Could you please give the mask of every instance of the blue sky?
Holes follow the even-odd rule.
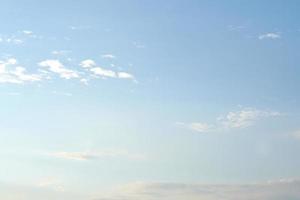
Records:
[[[202,199],[206,200],[227,199],[233,200],[237,199],[292,200],[300,198],[300,162],[297,156],[300,152],[300,97],[299,90],[300,80],[299,55],[300,33],[299,14],[300,4],[297,0],[281,1],[185,1],[95,1],[32,1],[2,1],[0,16],[0,104],[0,137],[0,198],[9,200],[68,199],[77,200],[90,199],[105,200]]]

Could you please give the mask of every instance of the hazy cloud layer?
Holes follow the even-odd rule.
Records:
[[[229,185],[188,184],[182,183],[138,183],[130,184],[102,197],[97,198],[97,200],[188,200],[258,200],[296,200],[300,199],[300,180],[279,180],[279,181],[263,183],[251,184]]]

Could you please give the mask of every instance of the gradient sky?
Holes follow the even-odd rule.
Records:
[[[21,1],[1,1],[0,23],[0,138],[0,198],[8,200],[167,200],[237,200],[300,200],[300,106],[300,11],[300,2],[296,0],[253,1],[181,0],[150,1],[126,0],[122,1],[108,0],[65,0],[39,1],[35,0]]]

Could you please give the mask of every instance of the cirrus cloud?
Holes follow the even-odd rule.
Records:
[[[212,124],[201,122],[196,122],[188,123],[180,122],[176,124],[180,126],[196,132],[204,133],[211,132],[227,130],[232,129],[242,129],[255,125],[256,122],[260,120],[269,118],[282,116],[282,113],[274,111],[258,110],[260,109],[252,108],[242,108],[242,109],[235,111],[231,111],[224,115],[222,115],[217,118],[215,123],[210,123]]]

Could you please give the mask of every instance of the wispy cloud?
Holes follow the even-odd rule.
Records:
[[[229,31],[240,31],[246,29],[246,26],[242,25],[229,25],[228,28]]]
[[[251,126],[257,121],[260,119],[271,117],[276,117],[282,115],[278,112],[270,111],[259,110],[254,108],[245,108],[245,109],[233,112],[230,112],[224,116],[221,116],[217,119],[225,126],[223,127],[232,128],[245,128]]]
[[[42,179],[38,182],[37,186],[43,188],[47,188],[52,189],[56,191],[64,192],[65,190],[61,180],[57,178],[53,177],[47,177]]]
[[[300,129],[295,131],[291,134],[292,137],[298,140],[300,140]]]
[[[262,40],[265,39],[271,39],[275,40],[276,39],[280,39],[281,37],[281,35],[277,33],[264,33],[266,34],[262,34],[258,36],[258,39]]]
[[[139,42],[133,42],[133,45],[138,49],[143,49],[147,47],[143,44]]]
[[[87,25],[72,25],[68,27],[70,29],[75,31],[76,30],[84,30],[91,29],[91,26]]]
[[[105,150],[93,152],[86,151],[88,152],[66,152],[64,151],[47,154],[53,157],[55,157],[63,159],[79,161],[89,161],[104,158],[109,158],[116,157],[125,158],[133,160],[143,160],[147,157],[143,154],[133,153],[126,151],[128,150],[111,149],[107,149],[109,150]]]
[[[52,91],[52,94],[58,95],[71,97],[72,95],[72,93],[66,92],[64,92]]]
[[[190,130],[195,131],[201,133],[205,133],[210,132],[215,130],[215,127],[212,125],[206,123],[198,122],[186,123],[180,122],[175,123],[179,126],[186,128]]]
[[[13,33],[7,34],[1,34],[0,37],[0,43],[16,45],[19,45],[24,43],[29,39],[43,39],[43,37],[41,36],[39,36],[33,33],[33,31],[29,30],[24,30]]]
[[[36,200],[40,199],[47,200],[83,200],[90,199],[86,196],[81,195],[83,194],[75,194],[66,190],[60,185],[56,185],[61,183],[61,182],[52,178],[48,178],[40,180],[37,184],[20,185],[12,184],[8,184],[0,182],[0,193],[1,199],[12,200]]]
[[[111,54],[105,54],[101,55],[102,58],[113,59],[117,58],[116,57],[115,55]]]
[[[65,55],[71,52],[72,51],[66,50],[55,50],[51,52],[54,56],[55,55],[60,56]]]
[[[89,84],[89,80],[85,78],[81,78],[83,79],[80,79],[80,82],[85,85],[88,85]]]
[[[300,181],[296,179],[285,179],[287,180],[282,180],[250,184],[233,184],[229,185],[223,184],[216,185],[202,184],[174,183],[162,182],[151,182],[153,183],[141,182],[133,183],[119,188],[112,192],[105,195],[102,194],[97,200],[156,200],[160,199],[169,200],[187,200],[185,199],[194,200],[245,200],[286,200],[288,199],[293,200],[300,199]]]
[[[181,122],[176,124],[189,129],[198,132],[203,133],[215,131],[221,131],[231,129],[241,129],[249,127],[255,125],[256,122],[260,120],[272,117],[277,117],[282,115],[281,113],[274,111],[269,111],[261,110],[253,108],[244,108],[240,110],[228,112],[227,114],[219,116],[214,123],[208,124],[210,123],[199,122],[185,123]]]
[[[24,40],[15,36],[0,36],[0,43],[14,44],[18,45],[24,43]]]

